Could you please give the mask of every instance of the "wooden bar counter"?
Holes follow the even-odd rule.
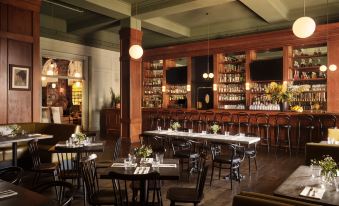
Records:
[[[323,140],[327,140],[327,131],[327,127],[333,127],[328,121],[332,117],[339,118],[339,113],[332,113],[321,111],[309,111],[299,112],[289,111],[285,112],[275,111],[249,110],[226,110],[218,109],[206,110],[184,109],[159,109],[143,108],[142,113],[143,123],[142,127],[144,131],[154,129],[156,129],[156,120],[161,120],[165,119],[175,121],[187,119],[190,120],[191,117],[190,114],[194,114],[194,120],[199,120],[207,121],[203,119],[207,114],[209,117],[208,122],[218,121],[214,119],[216,117],[216,113],[219,118],[224,115],[230,116],[234,116],[238,113],[244,113],[249,114],[250,118],[251,129],[251,133],[257,133],[256,120],[256,115],[260,113],[268,115],[269,119],[270,129],[269,135],[271,142],[272,146],[274,146],[276,139],[276,117],[283,114],[290,116],[292,148],[296,148],[299,134],[299,120],[301,116],[306,115],[311,115],[314,119],[313,123],[312,142],[319,142]],[[303,138],[307,135],[305,131],[300,133],[302,138]],[[339,127],[339,122],[335,121],[336,127]],[[326,127],[321,127],[321,122]]]

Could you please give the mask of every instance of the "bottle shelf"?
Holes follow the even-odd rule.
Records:
[[[297,55],[291,57],[294,59],[299,59],[312,58],[323,57],[327,57],[327,53],[320,53],[322,54],[308,55]]]
[[[243,81],[241,82],[218,82],[221,84],[242,84],[246,83]]]
[[[220,94],[243,94],[247,93],[244,91],[242,92],[217,92]]]
[[[315,78],[313,79],[289,79],[289,81],[293,81],[298,83],[301,82],[324,82],[328,79],[326,78]]]
[[[219,74],[242,74],[246,71],[241,71],[239,72],[219,72]]]
[[[222,64],[244,64],[245,62],[245,60],[241,60],[239,61],[224,61],[220,63]]]
[[[293,67],[289,69],[296,70],[306,70],[319,71],[320,72],[319,68],[320,66],[321,65],[317,66],[307,67]]]

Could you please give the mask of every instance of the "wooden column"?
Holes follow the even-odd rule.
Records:
[[[142,59],[135,60],[129,56],[129,49],[130,45],[137,44],[141,45],[142,37],[142,32],[136,29],[128,28],[122,28],[120,31],[120,82],[121,108],[121,136],[124,138],[129,138],[130,143],[138,142],[142,127],[141,107],[142,97]]]
[[[338,56],[339,52],[339,37],[338,35],[334,35],[329,39],[328,44],[328,65],[333,64],[337,65],[337,70],[333,72],[328,70],[327,73],[327,91],[327,102],[328,100],[327,107],[327,111],[330,112],[339,112],[339,103],[338,105],[339,99],[339,60]]]

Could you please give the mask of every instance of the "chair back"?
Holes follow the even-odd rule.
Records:
[[[95,163],[95,158],[96,160],[97,156],[96,154],[91,154],[90,156],[82,158],[80,162],[81,172],[81,174],[83,178],[85,184],[86,190],[88,194],[89,202],[93,202],[92,200],[93,194],[94,194],[99,190],[97,178]]]
[[[152,149],[154,152],[155,153],[165,153],[165,151],[164,138],[159,136],[151,136],[147,138],[148,142],[147,140],[147,145],[149,145]]]
[[[123,138],[120,137],[116,138],[116,139],[114,143],[114,147],[113,156],[112,160],[114,161],[118,159],[120,154],[121,143],[121,139]]]
[[[290,125],[290,116],[283,113],[279,113],[281,114],[277,114],[275,120],[276,127],[277,126],[286,126]]]
[[[208,164],[207,166],[203,166],[203,167],[199,169],[198,178],[197,177],[196,191],[198,195],[198,199],[200,200],[203,196],[204,187],[205,187],[206,178],[208,170]]]
[[[269,116],[266,114],[262,113],[258,113],[257,115],[256,113],[256,117],[255,119],[257,128],[260,124],[269,124]]]
[[[57,200],[58,204],[61,206],[71,205],[75,191],[75,190],[74,186],[70,183],[62,181],[54,181],[50,182],[44,183],[33,188],[33,190],[41,194],[45,194],[51,197],[51,192],[52,194],[54,193],[53,199]]]
[[[124,174],[113,172],[108,173],[112,180],[113,190],[113,196],[115,201],[114,205],[118,206],[133,205],[140,205],[144,206],[151,205],[162,205],[161,194],[161,189],[156,189],[161,187],[159,179],[159,172],[151,172],[147,174]],[[132,197],[130,201],[129,195],[131,188],[135,188],[135,185],[139,183],[140,187],[145,187],[145,193],[139,192],[139,197],[135,190],[132,189]],[[131,183],[131,187],[129,187],[129,182]]]
[[[1,169],[0,170],[0,179],[10,183],[15,184],[17,185],[21,183],[21,181],[23,174],[23,169],[19,167],[16,167],[12,166],[14,167],[9,167]]]
[[[171,142],[172,149],[173,151],[173,155],[176,155],[176,152],[179,151],[187,150],[191,150],[192,146],[191,142],[189,140],[185,139],[173,139]]]
[[[38,139],[33,139],[28,142],[28,147],[31,157],[32,157],[33,169],[38,169],[40,166],[41,162],[39,154],[38,141]]]
[[[321,140],[325,140],[327,137],[327,133],[329,128],[335,128],[336,126],[336,116],[332,115],[322,115],[320,116],[319,117],[319,135],[321,139]]]
[[[72,179],[78,179],[80,175],[80,163],[81,155],[88,155],[84,152],[79,151],[76,154],[72,148],[57,148],[56,151],[58,161],[59,165],[58,170],[58,175],[61,180]]]

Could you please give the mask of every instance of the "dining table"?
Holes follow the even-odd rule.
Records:
[[[48,139],[53,138],[53,135],[44,134],[40,134],[34,133],[36,134],[25,134],[7,135],[0,135],[0,145],[3,144],[7,144],[11,143],[12,145],[12,166],[17,166],[17,143],[20,142],[27,142],[33,139]]]
[[[199,133],[193,133],[181,131],[165,130],[151,130],[149,131],[145,131],[140,135],[143,136],[158,136],[172,138],[185,138],[199,140],[214,142],[226,143],[237,144],[244,144],[248,145],[255,144],[260,141],[260,137],[248,137],[244,135],[240,134],[241,135],[221,134]]]
[[[312,177],[312,171],[311,166],[301,165],[272,193],[277,196],[303,201],[320,205],[335,206],[339,205],[339,194],[333,186],[326,186],[323,188],[321,184],[321,176]],[[315,194],[315,191],[324,189],[324,192],[321,198],[316,198],[312,196],[311,189]],[[308,192],[307,190],[304,196],[302,194],[306,187],[306,189],[310,188]],[[307,191],[309,194],[311,195],[307,195]]]
[[[23,187],[19,186],[0,180],[0,205],[3,206],[19,206],[23,205],[40,206],[57,206],[59,205],[57,201],[55,200],[35,192],[27,189]],[[14,194],[12,195],[8,195],[8,193],[9,189]],[[3,194],[7,193],[7,195]]]

